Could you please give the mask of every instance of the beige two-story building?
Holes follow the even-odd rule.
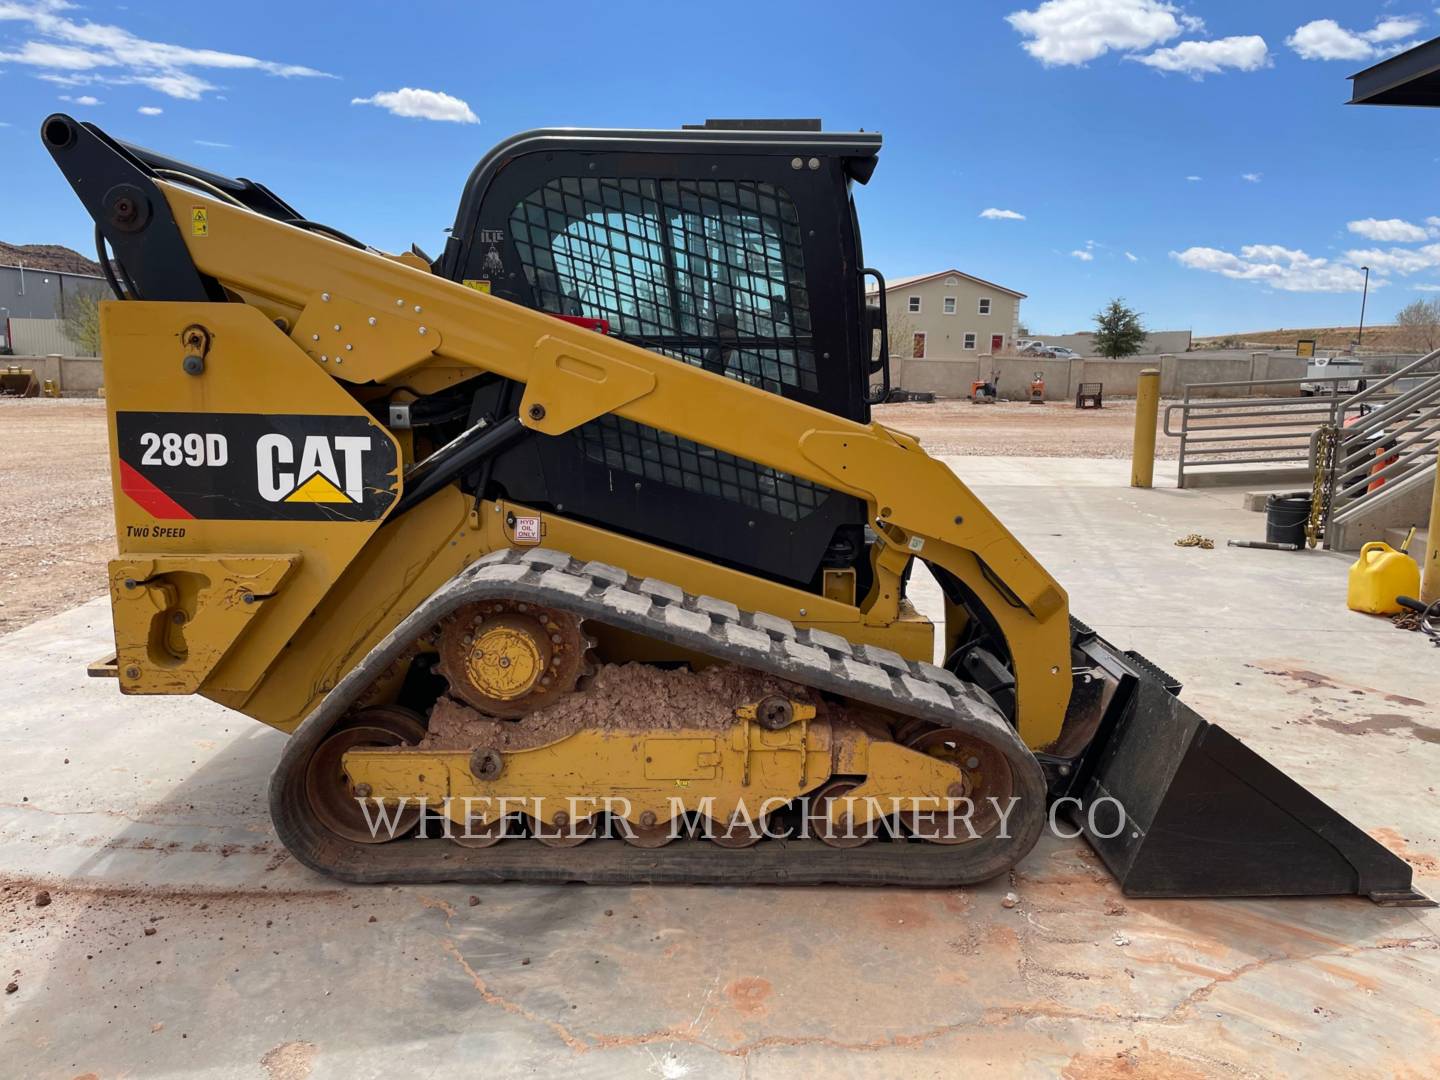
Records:
[[[1000,356],[1012,354],[1019,325],[1019,308],[1025,294],[953,269],[898,278],[885,282],[892,359],[939,360],[974,360],[981,355]]]

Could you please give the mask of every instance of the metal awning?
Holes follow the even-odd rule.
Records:
[[[1440,37],[1385,60],[1350,77],[1353,85],[1350,104],[1432,107],[1440,106]]]

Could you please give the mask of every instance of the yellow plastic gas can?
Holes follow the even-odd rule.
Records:
[[[1404,610],[1396,601],[1397,596],[1418,597],[1420,584],[1420,570],[1416,561],[1403,552],[1397,551],[1384,542],[1371,542],[1363,546],[1357,560],[1349,570],[1347,605],[1351,610],[1375,614],[1390,614]]]

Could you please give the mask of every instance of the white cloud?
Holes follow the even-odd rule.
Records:
[[[1220,274],[1231,279],[1257,282],[1282,291],[1295,292],[1358,292],[1364,284],[1364,275],[1353,266],[1336,263],[1322,257],[1312,257],[1302,250],[1285,248],[1279,245],[1248,245],[1241,248],[1238,254],[1210,247],[1192,247],[1180,252],[1171,252],[1171,257],[1187,268]],[[1379,288],[1387,283],[1382,276],[1371,281],[1371,288]]]
[[[1426,292],[1440,292],[1440,284],[1417,284],[1412,286],[1415,291]]]
[[[1424,24],[1424,20],[1415,16],[1391,16],[1379,20],[1374,28],[1362,35],[1366,40],[1377,44],[1396,41],[1414,35]]]
[[[1071,256],[1081,261],[1088,262],[1093,261],[1094,257],[1091,251],[1083,249],[1078,249],[1071,252]]]
[[[1253,172],[1249,172],[1241,174],[1241,179],[1250,183],[1260,183],[1263,177],[1263,173]]]
[[[1379,58],[1409,48],[1414,43],[1401,41],[1418,31],[1424,23],[1422,19],[1410,16],[1381,18],[1369,31],[1354,31],[1341,27],[1334,19],[1318,19],[1300,26],[1286,40],[1286,44],[1305,60],[1366,60]]]
[[[142,106],[137,109],[138,114],[146,116],[157,116],[163,114],[163,109],[155,106]]]
[[[98,106],[103,103],[98,99],[91,95],[83,95],[77,96],[65,95],[61,95],[60,100],[76,105],[88,107]]]
[[[1006,20],[1024,38],[1023,47],[1030,55],[1048,66],[1080,65],[1099,57],[1112,50],[1132,52],[1150,48],[1176,38],[1186,31],[1203,30],[1203,21],[1182,12],[1176,5],[1165,0],[1045,0],[1034,9],[1018,11],[1006,16]]]
[[[995,208],[991,207],[984,210],[978,215],[981,218],[995,220],[1016,220],[1021,221],[1026,220],[1025,215],[1012,210]]]
[[[222,148],[226,149],[231,148],[231,144],[221,142],[198,139],[193,140],[195,145],[211,148]]]
[[[1387,250],[1375,249],[1352,249],[1345,253],[1345,259],[1355,266],[1368,265],[1374,273],[1394,272],[1403,276],[1440,265],[1440,244],[1430,244],[1418,249],[1391,248]]]
[[[1228,37],[1223,39],[1183,41],[1172,47],[1159,49],[1151,53],[1132,57],[1139,62],[1159,70],[1188,74],[1198,79],[1207,74],[1221,74],[1226,67],[1242,71],[1253,71],[1272,65],[1265,39],[1257,35]]]
[[[1425,228],[1397,218],[1383,219],[1369,218],[1347,222],[1347,229],[1351,232],[1371,240],[1382,242],[1401,243],[1418,242],[1429,238],[1429,234]],[[1426,219],[1433,224],[1440,224],[1437,219]]]
[[[1138,257],[1129,251],[1128,250],[1124,252],[1124,257],[1129,261],[1133,263],[1140,261]]]
[[[1426,218],[1426,225],[1435,228],[1440,228],[1440,216],[1430,216]]]
[[[1188,175],[1184,178],[1188,181],[1193,182],[1198,182],[1203,180],[1203,177],[1196,175]]]
[[[175,98],[195,100],[218,88],[194,70],[252,70],[279,77],[335,77],[307,66],[274,62],[240,54],[146,40],[118,26],[88,21],[78,22],[59,14],[72,6],[65,0],[0,0],[0,23],[23,23],[31,37],[9,50],[0,49],[0,65],[17,64],[39,69],[37,77],[62,85],[139,85]]]
[[[479,119],[465,101],[441,92],[407,87],[396,91],[379,92],[367,98],[353,98],[351,104],[369,104],[384,108],[396,116],[465,123],[479,123]]]
[[[71,71],[84,71],[111,65],[113,61],[86,48],[45,42],[27,41],[15,52],[0,52],[0,63],[12,63]],[[5,8],[0,8],[0,18],[4,18]]]

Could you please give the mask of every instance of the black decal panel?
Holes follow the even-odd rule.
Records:
[[[368,417],[200,413],[117,412],[116,421],[122,491],[158,519],[365,521],[381,518],[398,494],[396,449],[386,432]]]

